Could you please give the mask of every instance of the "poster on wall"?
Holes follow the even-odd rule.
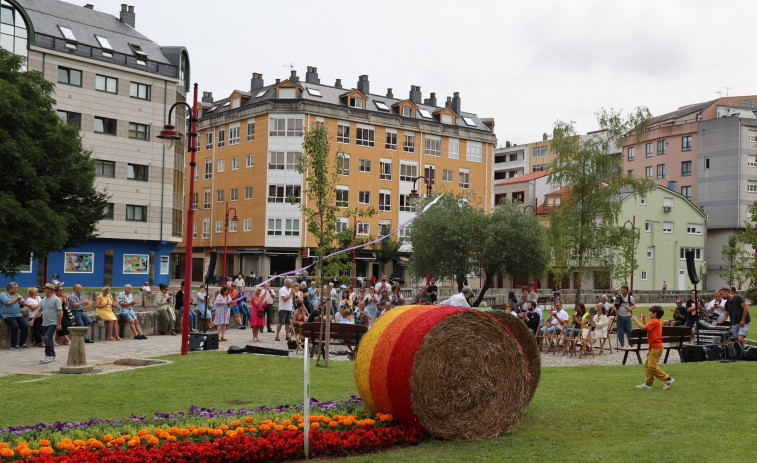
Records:
[[[64,273],[93,273],[94,253],[88,252],[65,252],[64,269]]]
[[[149,266],[149,254],[123,254],[123,274],[147,274]]]
[[[165,275],[169,274],[169,256],[161,256],[160,269],[160,273],[161,275]]]

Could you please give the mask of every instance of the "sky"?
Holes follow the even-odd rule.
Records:
[[[252,72],[262,73],[266,84],[289,77],[291,65],[303,81],[307,66],[317,66],[321,83],[331,85],[340,77],[345,88],[356,88],[359,75],[368,74],[372,93],[383,95],[391,87],[396,98],[407,98],[411,85],[420,85],[424,99],[435,91],[439,105],[455,92],[460,92],[462,110],[494,119],[498,144],[535,142],[551,131],[556,120],[573,121],[580,134],[597,129],[595,112],[605,107],[628,112],[637,106],[646,106],[656,116],[684,106],[728,95],[757,94],[757,61],[753,47],[757,1],[650,0],[553,1],[531,0],[512,1],[328,0],[313,1],[187,0],[90,0],[98,10],[118,17],[121,3],[134,4],[137,30],[160,45],[184,45],[189,51],[193,82],[199,83],[199,91],[212,91],[216,100],[228,96],[233,89],[248,90]]]

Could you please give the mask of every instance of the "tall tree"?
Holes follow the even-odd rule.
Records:
[[[740,276],[750,281],[752,285],[757,284],[757,259],[751,259],[748,257],[754,257],[757,250],[757,201],[747,207],[749,219],[744,221],[744,225],[745,229],[737,235],[737,240],[742,249],[741,253],[744,271]]]
[[[579,274],[576,301],[581,299],[582,277],[608,259],[609,250],[616,245],[615,239],[621,234],[617,220],[621,205],[619,198],[622,190],[638,191],[649,183],[625,174],[622,168],[622,157],[610,154],[622,146],[622,138],[626,133],[635,132],[639,141],[652,116],[646,108],[638,108],[626,118],[619,113],[611,110],[602,110],[596,114],[601,133],[582,137],[575,131],[573,124],[560,121],[555,122],[551,147],[557,158],[548,166],[552,172],[549,178],[550,184],[556,188],[570,186],[571,200],[563,201],[551,214],[548,235],[551,246],[557,257],[556,262],[562,263],[562,267],[555,270],[558,278],[574,271]]]
[[[747,266],[747,257],[745,252],[740,244],[740,239],[738,234],[730,234],[727,241],[722,248],[722,257],[724,264],[724,269],[718,273],[721,278],[726,281],[729,286],[736,282],[745,280],[745,269]],[[752,282],[757,281],[751,277]]]
[[[402,245],[402,241],[391,236],[373,245],[373,251],[376,255],[376,260],[380,263],[382,271],[388,262],[389,262],[398,255]]]
[[[44,79],[41,73],[33,71],[21,72],[23,58],[0,49],[0,180],[0,272],[6,275],[16,274],[19,266],[28,263],[32,252],[38,257],[78,245],[96,237],[97,222],[104,218],[107,196],[95,190],[95,162],[84,148],[78,130],[62,122],[54,109],[55,101],[52,96],[54,85]]]

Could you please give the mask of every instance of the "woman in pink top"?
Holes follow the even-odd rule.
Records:
[[[256,287],[251,298],[251,309],[250,324],[253,334],[253,342],[261,342],[258,336],[261,329],[265,323],[265,298],[261,287]],[[262,316],[258,314],[262,312]]]
[[[218,332],[219,341],[227,341],[225,335],[230,316],[230,298],[228,297],[229,291],[229,286],[223,286],[220,291],[215,300],[215,315],[214,322],[217,328]]]

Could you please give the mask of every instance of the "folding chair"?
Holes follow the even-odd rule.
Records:
[[[579,351],[579,360],[585,354],[591,353],[592,357],[594,357],[593,337],[593,331],[590,330],[586,332],[586,335],[584,335],[584,329],[582,329],[579,337],[581,341],[581,345]]]
[[[563,336],[563,344],[562,351],[564,356],[569,353],[571,354],[571,358],[575,354],[576,342],[578,338],[577,336],[574,336],[574,332],[571,326],[570,328],[565,328],[564,331],[570,330],[570,334],[567,336]]]

